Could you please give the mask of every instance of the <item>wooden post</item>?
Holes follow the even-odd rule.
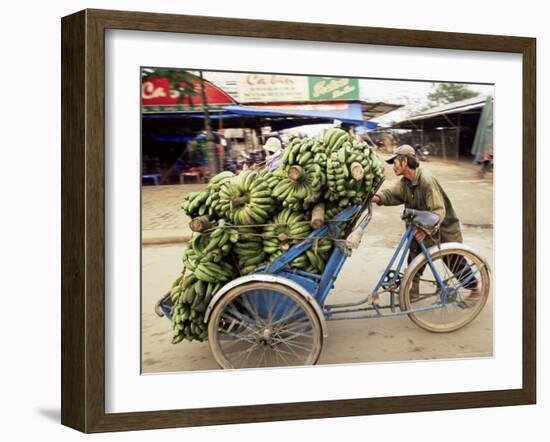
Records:
[[[249,202],[249,196],[245,196],[247,195],[239,197],[238,197],[232,200],[232,203],[233,207],[239,207]]]
[[[208,108],[208,104],[205,89],[204,83],[203,72],[199,70],[200,78],[200,82],[201,94],[203,105],[204,121],[204,125],[206,133],[206,149],[207,153],[208,165],[211,177],[219,173],[219,165],[218,161],[217,150],[212,131]]]
[[[304,176],[304,171],[302,167],[301,166],[293,165],[288,169],[287,176],[292,180],[296,182],[300,181]]]
[[[190,229],[194,232],[199,232],[199,233],[203,232],[209,228],[210,228],[210,224],[209,220],[207,216],[201,216],[199,217],[193,218],[189,224]]]
[[[456,141],[456,148],[455,146],[456,152],[456,161],[458,162],[460,158],[460,140],[461,120],[461,114],[458,114],[458,118],[456,128],[456,138],[455,143]]]
[[[444,129],[441,129],[441,141],[442,149],[443,159],[447,159],[446,149],[445,142]]]
[[[350,168],[351,174],[354,180],[358,182],[362,180],[363,179],[365,174],[363,166],[358,162],[353,162]]]
[[[310,224],[313,229],[318,229],[324,224],[325,214],[325,203],[321,202],[315,205],[312,211],[311,222]]]
[[[282,232],[277,235],[277,239],[282,242],[284,242],[288,240],[289,238],[288,234],[284,232]]]

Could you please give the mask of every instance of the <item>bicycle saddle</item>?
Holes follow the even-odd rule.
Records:
[[[408,221],[417,226],[423,229],[428,230],[433,230],[439,221],[439,216],[436,214],[429,211],[424,211],[413,209],[404,209],[401,219]]]

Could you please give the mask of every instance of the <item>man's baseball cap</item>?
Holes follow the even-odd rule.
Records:
[[[393,156],[386,160],[386,163],[391,164],[393,163],[394,159],[398,156],[405,156],[409,157],[416,158],[416,152],[414,148],[411,146],[406,144],[400,146],[395,149]]]

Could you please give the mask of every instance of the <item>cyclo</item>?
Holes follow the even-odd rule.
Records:
[[[208,326],[208,340],[211,351],[218,365],[223,368],[238,368],[311,365],[318,363],[324,340],[328,337],[327,321],[407,315],[418,326],[430,332],[445,333],[459,330],[476,318],[486,304],[490,288],[490,271],[488,263],[472,248],[462,243],[444,243],[427,248],[423,242],[419,243],[422,252],[403,270],[403,265],[416,228],[430,232],[438,222],[438,215],[425,211],[405,210],[402,216],[407,228],[374,289],[365,297],[352,303],[330,304],[325,303],[344,264],[351,253],[353,245],[357,246],[372,217],[372,205],[369,196],[363,204],[346,208],[270,264],[258,267],[254,272],[230,281],[217,292],[208,305],[204,319]],[[314,274],[290,267],[289,263],[316,245],[316,240],[331,237],[335,245],[322,274]],[[156,306],[171,319],[169,300],[165,296]],[[345,234],[339,240],[338,231],[343,222],[349,224]],[[475,301],[468,299],[473,286],[478,293]],[[419,281],[418,290],[411,291],[414,281]]]

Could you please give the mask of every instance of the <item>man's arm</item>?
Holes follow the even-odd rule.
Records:
[[[390,206],[399,205],[404,203],[404,199],[403,190],[401,182],[398,182],[389,188],[379,191],[373,198],[373,202],[379,205],[385,205]]]
[[[439,216],[439,220],[437,224],[434,229],[435,230],[439,229],[440,225],[443,221],[446,215],[445,205],[443,196],[438,185],[434,180],[430,180],[429,184],[426,190],[426,204],[427,210],[436,214]]]

